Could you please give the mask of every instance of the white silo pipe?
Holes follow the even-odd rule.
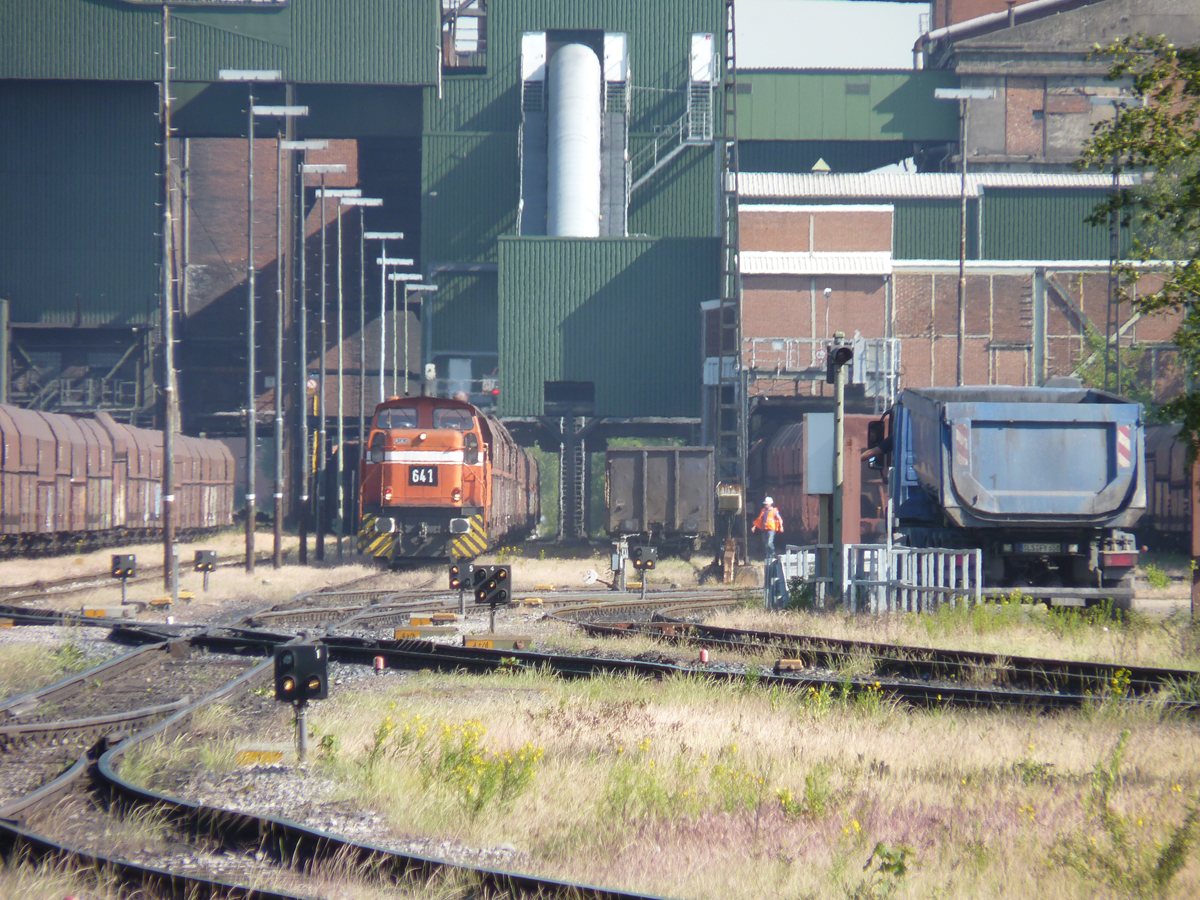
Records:
[[[601,122],[601,64],[593,50],[581,44],[569,44],[560,48],[551,59],[549,70],[547,235],[593,237],[599,236],[600,220]]]

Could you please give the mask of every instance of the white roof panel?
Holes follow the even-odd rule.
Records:
[[[865,173],[861,174],[811,173],[742,173],[738,177],[738,190],[742,200],[792,200],[821,198],[838,199],[956,198],[960,195],[961,177],[958,173]],[[1002,188],[1110,188],[1113,176],[1104,174],[967,173],[967,195],[976,198],[981,189]],[[1134,174],[1121,176],[1122,187],[1142,184],[1142,176]]]
[[[765,251],[742,251],[739,256],[741,275],[763,275],[774,274],[797,275],[890,275],[894,269],[891,252],[815,253]]]

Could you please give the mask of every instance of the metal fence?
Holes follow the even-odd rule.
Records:
[[[982,602],[982,550],[975,549],[916,548],[879,544],[849,544],[843,546],[841,595],[849,612],[857,613],[860,607],[869,612],[931,612],[941,603]],[[791,585],[793,579],[812,586],[814,607],[826,608],[831,586],[833,544],[818,544],[807,546],[789,546],[777,558],[785,584]]]

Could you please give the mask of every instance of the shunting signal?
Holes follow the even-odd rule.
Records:
[[[630,557],[636,570],[646,570],[655,568],[656,562],[658,558],[658,552],[657,548],[648,546],[634,546],[630,548]]]
[[[328,655],[326,647],[321,644],[289,645],[277,647],[274,654],[275,670],[275,696],[277,700],[287,702],[299,702],[328,698]]]
[[[505,604],[509,601],[510,593],[511,571],[506,565],[477,566],[474,570],[474,595],[476,604],[488,604],[495,606]]]
[[[464,590],[471,586],[472,573],[474,566],[469,563],[454,563],[449,566],[449,587],[453,590]]]

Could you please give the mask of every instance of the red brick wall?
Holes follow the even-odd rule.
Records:
[[[742,250],[797,252],[809,252],[810,217],[807,213],[772,211],[756,211],[740,210],[738,218],[739,242]]]
[[[742,249],[749,251],[802,252],[837,252],[890,251],[892,240],[892,213],[877,210],[865,211],[759,211],[742,209],[739,213],[739,242]]]
[[[1040,77],[1007,77],[1006,82],[1006,152],[1010,155],[1044,156],[1045,147],[1045,110],[1046,88],[1045,79]]]
[[[834,211],[814,213],[814,252],[827,252],[890,251],[892,247],[892,216],[890,212],[872,211],[866,212]]]
[[[938,28],[957,23],[991,13],[1008,11],[1008,4],[1003,0],[931,0],[931,16],[932,28]],[[1019,6],[1031,0],[1019,0],[1014,5]]]

